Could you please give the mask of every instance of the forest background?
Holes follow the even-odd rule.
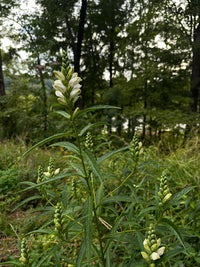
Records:
[[[1,49],[0,72],[0,100],[1,104],[0,129],[0,138],[7,138],[23,136],[26,141],[41,139],[49,135],[57,127],[58,132],[63,125],[56,126],[58,117],[48,118],[55,100],[53,86],[53,71],[59,69],[61,65],[61,54],[63,49],[68,51],[69,59],[74,69],[83,79],[82,95],[78,105],[82,108],[92,105],[103,104],[111,104],[121,107],[120,111],[109,111],[105,119],[109,125],[109,132],[116,130],[118,135],[125,135],[128,140],[132,137],[135,129],[140,130],[143,138],[147,136],[159,136],[162,132],[171,129],[174,133],[187,132],[193,126],[198,124],[199,115],[200,51],[200,1],[124,1],[120,0],[100,1],[66,1],[62,0],[54,1],[36,0],[36,10],[30,13],[27,9],[23,12],[19,9],[23,1],[6,0],[1,2],[0,17],[1,29],[1,44],[7,38],[12,39],[12,45],[5,50]],[[27,53],[25,58],[20,56],[22,51]],[[102,118],[93,118],[97,120],[104,119],[105,114],[101,113]]]

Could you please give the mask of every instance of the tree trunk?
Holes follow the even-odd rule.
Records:
[[[5,91],[4,80],[2,67],[2,63],[1,48],[0,51],[0,96],[4,96],[6,94]]]
[[[79,75],[80,73],[80,62],[82,46],[84,32],[84,28],[86,19],[87,1],[88,0],[82,0],[82,4],[80,12],[80,16],[78,32],[77,42],[76,51],[74,57],[74,69]]]
[[[193,112],[197,112],[198,108],[198,102],[200,87],[200,22],[199,24],[196,30],[195,29],[193,48],[193,59],[192,66],[191,85],[191,96],[192,98],[191,109]]]

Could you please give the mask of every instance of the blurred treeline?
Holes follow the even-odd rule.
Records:
[[[99,114],[99,118],[91,116],[90,120],[99,120],[107,122],[109,132],[116,131],[118,135],[123,135],[128,139],[132,137],[135,130],[140,130],[143,137],[154,138],[169,129],[174,133],[179,135],[197,125],[198,127],[200,78],[200,1],[150,0],[36,0],[37,8],[34,12],[20,12],[23,1],[3,0],[0,8],[1,44],[6,36],[10,38],[14,44],[7,50],[1,49],[0,72],[0,138],[22,137],[28,141],[41,139],[61,129],[65,130],[68,126],[56,115],[50,115],[56,104],[56,100],[52,84],[54,79],[53,70],[60,70],[61,64],[62,49],[68,51],[69,59],[75,70],[83,78],[82,97],[78,104],[81,108],[93,105],[103,104],[118,105],[122,109]],[[21,51],[26,52],[26,58],[21,58]]]

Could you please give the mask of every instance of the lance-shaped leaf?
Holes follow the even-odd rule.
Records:
[[[23,154],[23,156],[25,156],[29,153],[34,149],[44,144],[45,144],[50,141],[60,138],[68,136],[68,134],[64,133],[58,133],[60,134],[56,134],[45,139],[36,144]]]
[[[83,151],[83,154],[88,164],[95,175],[99,178],[100,182],[104,181],[103,180],[103,177],[101,173],[100,169],[95,159],[93,154],[88,150],[87,149],[84,153]]]
[[[115,106],[107,105],[96,105],[98,106],[93,106],[82,110],[76,113],[74,117],[73,117],[74,119],[86,113],[97,110],[106,109],[122,109],[120,108]]]

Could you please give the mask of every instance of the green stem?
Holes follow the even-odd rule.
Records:
[[[72,123],[76,138],[79,151],[80,155],[80,157],[84,171],[85,177],[85,179],[87,183],[89,195],[93,196],[92,195],[92,190],[91,186],[89,182],[89,177],[87,173],[85,164],[84,159],[82,154],[82,150],[81,145],[80,138],[77,132],[76,126],[74,121],[72,119]],[[103,248],[101,237],[101,232],[99,226],[98,217],[96,211],[96,204],[94,198],[93,199],[94,203],[93,207],[94,217],[97,230],[99,243],[100,245],[100,252],[101,254],[100,259],[102,263],[103,267],[105,267],[106,266],[104,257]]]

